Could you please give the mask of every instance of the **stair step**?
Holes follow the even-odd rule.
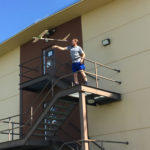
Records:
[[[57,104],[53,107],[61,109],[71,109],[70,106],[65,106],[58,104]]]
[[[48,135],[35,133],[36,134],[31,135],[33,136],[46,137],[54,138],[53,137],[53,135]]]
[[[50,111],[50,115],[52,112],[52,114],[57,115],[67,115],[70,111],[63,112],[61,111]]]
[[[59,101],[67,104],[76,105],[78,103],[76,102],[75,102],[63,99],[59,99]]]
[[[45,125],[55,127],[59,127],[61,125],[59,124],[55,124],[49,123],[41,122],[42,125]]]
[[[37,128],[37,130],[44,131],[49,131],[54,132],[59,128],[55,129],[45,128]]]
[[[63,118],[59,118],[48,116],[43,119],[53,120],[60,121],[64,121],[65,120],[64,116]]]

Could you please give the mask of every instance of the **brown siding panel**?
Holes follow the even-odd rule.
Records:
[[[21,64],[36,57],[41,57],[43,50],[44,49],[54,44],[62,46],[67,46],[71,45],[72,38],[78,38],[79,40],[79,44],[82,48],[82,41],[81,22],[81,18],[79,17],[77,18],[72,20],[68,22],[57,27],[56,28],[56,33],[50,37],[53,38],[59,39],[64,37],[68,34],[71,33],[71,34],[68,41],[66,42],[56,42],[52,41],[46,42],[41,40],[36,43],[32,43],[32,41],[30,41],[25,44],[21,46],[21,57],[20,55],[21,61],[20,59]],[[62,130],[59,130],[59,137],[63,140],[65,140],[80,139],[80,123],[79,110],[78,105],[69,116],[67,120],[65,122],[62,127]],[[70,55],[68,51],[62,51],[55,49],[54,51],[55,55],[55,59],[56,67],[54,71],[58,77],[66,74],[71,72],[71,59]],[[22,102],[23,106],[23,113],[25,113],[28,107],[29,108],[31,107],[30,106],[38,95],[40,93],[36,93],[27,91],[23,91],[23,98]],[[38,72],[34,71],[27,74],[28,75],[33,78],[35,78],[42,75],[42,57],[41,59],[37,59],[34,61],[25,65],[28,67],[32,67],[34,68],[38,66],[39,71]],[[22,118],[24,123],[30,116],[29,114]],[[24,82],[29,80],[29,79],[21,77],[21,82]],[[36,105],[35,107],[40,103],[41,99],[40,99],[36,102],[35,106]],[[28,71],[25,69],[20,70],[23,72]],[[26,133],[27,129],[27,128],[22,132]],[[40,114],[35,114],[36,118]],[[61,65],[61,64],[65,64],[66,65]],[[68,63],[67,65],[64,63]],[[43,109],[42,107],[41,110]]]

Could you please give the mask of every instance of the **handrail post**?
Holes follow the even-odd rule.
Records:
[[[11,130],[11,126],[12,128],[11,123],[11,118],[9,118],[8,129],[8,141],[11,141],[11,132],[10,134]]]
[[[14,123],[13,122],[11,123],[12,127],[12,142],[14,138]]]
[[[92,143],[100,149],[103,150],[105,150],[101,142],[100,145],[94,141],[91,141],[91,143]]]
[[[31,115],[30,113],[31,117],[30,115],[31,122],[31,126],[32,126],[33,120],[33,106],[31,106]]]
[[[97,64],[95,61],[94,66],[95,64],[95,68],[96,80],[96,88],[98,88],[98,75],[97,77],[98,73]]]
[[[76,149],[79,150],[79,147],[77,143],[76,145]]]
[[[77,142],[76,145],[77,150],[79,150],[79,146]]]
[[[54,96],[54,90],[53,81],[53,79],[51,83],[52,85],[52,96]]]
[[[101,141],[101,144],[102,150],[105,150],[103,145],[103,141]]]

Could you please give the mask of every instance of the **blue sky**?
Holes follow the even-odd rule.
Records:
[[[14,35],[21,31],[27,27],[42,19],[51,15],[79,1],[80,0],[0,0],[0,22],[1,20],[0,27],[0,44]]]

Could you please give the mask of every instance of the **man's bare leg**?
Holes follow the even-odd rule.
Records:
[[[86,84],[87,84],[87,77],[84,71],[85,70],[82,70],[80,71],[83,78]]]
[[[79,84],[78,77],[78,73],[76,73],[78,72],[74,73],[74,82],[75,84]]]

